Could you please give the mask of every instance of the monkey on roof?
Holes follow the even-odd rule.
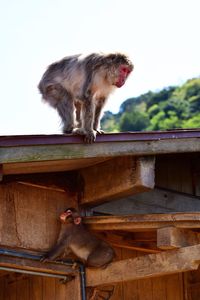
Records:
[[[66,57],[61,60],[50,65],[44,74],[38,86],[44,100],[56,109],[62,120],[63,126],[63,132],[67,134],[72,133],[83,135],[85,143],[91,143],[95,141],[97,133],[104,133],[100,128],[100,121],[102,110],[110,94],[115,88],[119,88],[123,86],[133,69],[133,65],[129,58],[125,55],[120,53],[103,54],[93,53],[87,56],[75,55]]]

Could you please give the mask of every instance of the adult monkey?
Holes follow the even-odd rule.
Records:
[[[91,143],[95,141],[97,133],[103,133],[100,129],[100,120],[102,110],[110,93],[116,88],[120,88],[125,84],[126,80],[133,69],[133,65],[129,58],[125,55],[120,53],[104,54],[93,53],[87,56],[75,55],[66,57],[59,61],[52,64],[48,67],[41,80],[38,87],[45,101],[55,108],[56,108],[62,120],[64,133],[76,133],[84,136],[84,141],[87,143]]]

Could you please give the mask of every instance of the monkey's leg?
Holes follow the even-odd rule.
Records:
[[[96,131],[93,130],[94,116],[95,106],[92,97],[90,97],[84,101],[82,109],[82,117],[83,125],[82,125],[84,132],[85,137],[84,140],[87,143],[91,143],[95,141],[96,137]]]
[[[72,96],[68,91],[63,88],[62,89],[63,95],[62,99],[58,102],[56,107],[59,114],[62,120],[63,124],[63,132],[67,134],[72,132],[75,126],[75,110],[74,101]]]
[[[100,120],[102,108],[101,106],[96,106],[95,113],[93,128],[97,133],[102,134],[104,133],[104,131],[100,129]]]
[[[82,105],[80,101],[76,101],[75,103],[76,111],[76,126],[77,128],[81,128],[82,126],[82,114],[81,116]]]

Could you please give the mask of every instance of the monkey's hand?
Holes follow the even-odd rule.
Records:
[[[43,255],[40,260],[40,262],[47,262],[49,259],[47,255]]]

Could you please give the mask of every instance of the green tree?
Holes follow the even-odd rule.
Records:
[[[149,119],[147,114],[143,112],[133,111],[132,112],[128,112],[123,114],[121,117],[119,125],[120,131],[139,131],[144,130],[148,127],[149,123]]]

